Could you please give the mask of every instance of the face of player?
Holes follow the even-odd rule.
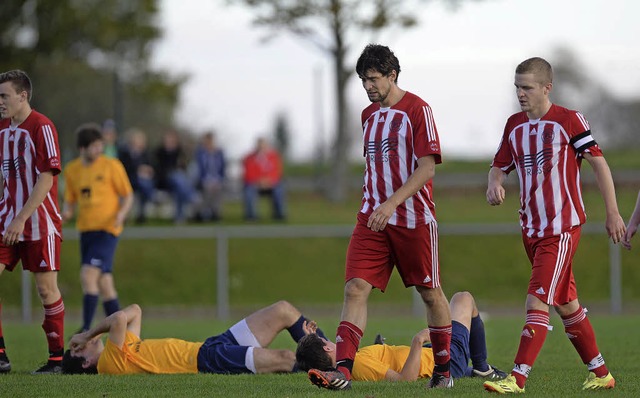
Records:
[[[13,118],[23,110],[25,104],[27,104],[27,93],[24,91],[20,93],[17,93],[12,82],[5,82],[0,85],[0,118]]]
[[[549,94],[551,90],[552,83],[545,84],[541,83],[534,73],[527,73],[525,74],[516,74],[514,83],[518,100],[522,111],[526,112],[529,118],[533,119],[537,119],[545,115],[551,105],[549,98]]]
[[[101,140],[97,140],[92,143],[81,151],[81,155],[84,161],[88,163],[92,163],[94,161],[103,153],[104,149],[104,142]]]
[[[104,349],[104,345],[101,339],[97,338],[88,342],[82,350],[73,351],[72,355],[78,357],[83,357],[84,361],[83,365],[86,369],[86,367],[96,366],[98,362],[100,355]]]
[[[389,75],[385,76],[379,72],[374,70],[368,70],[364,76],[360,76],[361,81],[369,99],[372,102],[377,102],[381,104],[381,106],[385,106],[385,101],[391,91],[396,79],[396,72],[392,71]]]

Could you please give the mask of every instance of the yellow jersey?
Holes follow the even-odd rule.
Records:
[[[83,165],[81,158],[76,158],[67,165],[64,171],[65,187],[65,201],[70,204],[77,204],[77,218],[76,227],[80,232],[91,231],[105,231],[117,236],[122,232],[122,226],[115,228],[115,219],[120,207],[120,198],[130,195],[133,191],[129,180],[122,163],[118,160],[101,155],[91,165]]]
[[[117,347],[111,340],[107,338],[105,347],[98,360],[97,368],[99,374],[113,374],[117,375],[146,373],[153,374],[171,374],[198,373],[197,360],[199,350],[203,343],[199,342],[190,342],[174,338],[154,339],[142,339],[131,332],[127,331],[124,343],[122,348]]]
[[[357,351],[354,361],[352,373],[353,380],[358,381],[378,381],[385,380],[386,373],[390,369],[400,373],[405,363],[410,351],[410,346],[396,346],[384,344],[384,345],[377,344],[364,347]],[[433,352],[431,348],[422,348],[419,376],[419,378],[430,378],[433,372],[434,366]]]

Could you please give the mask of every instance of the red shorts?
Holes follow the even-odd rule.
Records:
[[[415,286],[423,286],[433,288],[440,286],[439,274],[437,225],[435,222],[418,226],[414,229],[410,229],[387,224],[383,231],[375,232],[367,227],[367,216],[358,212],[357,222],[348,247],[346,261],[346,281],[355,278],[361,278],[382,291],[385,290],[395,265],[406,287]]]
[[[526,251],[532,265],[532,273],[528,289],[528,293],[538,298],[547,304],[553,306],[562,305],[577,299],[577,291],[572,269],[572,261],[580,240],[581,228],[576,227],[571,230],[555,236],[539,238],[529,238],[523,232],[523,240]]]
[[[15,245],[7,246],[0,241],[0,263],[5,264],[7,271],[12,271],[21,260],[23,269],[33,272],[60,271],[60,255],[61,239],[58,235],[52,234],[44,239],[36,241],[22,241]]]

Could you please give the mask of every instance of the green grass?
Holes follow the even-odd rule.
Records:
[[[156,397],[173,396],[208,397],[310,397],[335,396],[336,392],[317,389],[309,383],[304,374],[280,375],[175,375],[95,376],[32,376],[27,374],[39,365],[45,354],[45,344],[40,327],[12,322],[4,327],[14,372],[0,377],[0,396],[23,397],[45,396],[54,397],[86,396],[91,397]],[[555,314],[551,319],[554,326],[533,369],[527,388],[527,396],[542,397],[576,397],[585,395],[579,388],[586,375],[586,369],[565,336],[559,318]],[[600,348],[610,369],[618,381],[615,390],[606,392],[607,396],[634,397],[640,395],[640,382],[637,377],[640,367],[636,359],[640,354],[636,332],[640,317],[636,316],[621,317],[601,315],[592,313],[590,317],[596,331]],[[355,382],[351,391],[341,392],[340,396],[367,397],[432,396],[476,397],[484,393],[479,379],[461,379],[456,381],[453,391],[425,391],[426,380],[408,383],[370,382]],[[488,313],[485,318],[490,363],[506,371],[511,368],[523,320],[522,316],[499,316]],[[194,341],[200,341],[227,328],[230,324],[217,321],[175,317],[165,319],[145,315],[142,334],[145,338],[176,337]],[[408,344],[414,333],[424,326],[424,321],[413,317],[391,316],[373,305],[370,312],[370,319],[363,341],[363,345],[372,343],[375,333],[381,332],[390,344]],[[336,316],[318,318],[320,325],[329,335],[333,334],[336,324]],[[295,346],[285,331],[277,338],[272,347],[293,349]],[[304,311],[309,317],[315,314]],[[67,332],[73,331],[68,325]]]

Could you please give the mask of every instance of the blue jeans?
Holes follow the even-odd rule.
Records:
[[[177,169],[169,175],[169,181],[172,194],[173,194],[176,206],[174,218],[177,221],[185,221],[185,208],[192,200],[193,189],[186,173]]]
[[[284,205],[285,207],[285,197],[283,185],[281,181],[270,189],[262,189],[254,184],[245,184],[243,189],[244,205],[244,215],[246,220],[254,220],[258,218],[257,213],[257,204],[259,197],[267,195],[271,197],[272,205],[272,218],[281,220],[285,218]]]

